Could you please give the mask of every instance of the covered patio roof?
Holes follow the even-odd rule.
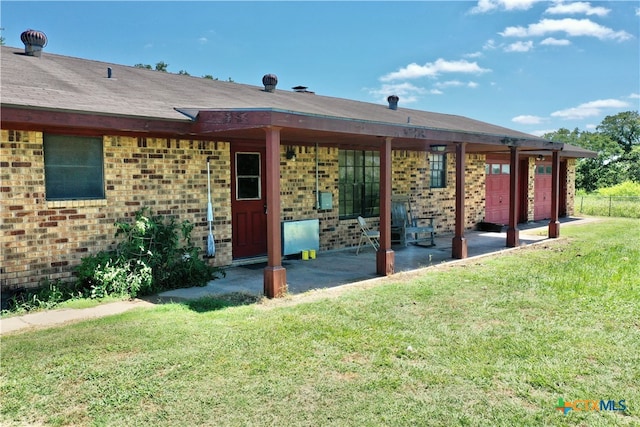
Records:
[[[339,117],[272,108],[266,109],[203,109],[175,108],[194,122],[193,130],[197,135],[227,139],[264,139],[264,128],[276,127],[280,129],[280,141],[284,144],[309,145],[317,144],[345,148],[377,148],[384,138],[391,138],[392,150],[430,151],[432,145],[445,145],[450,148],[457,142],[468,142],[467,153],[509,152],[509,147],[516,146],[526,150],[562,150],[563,144],[465,118],[454,116],[446,116],[450,121],[446,122],[429,120],[427,116],[433,114],[411,110],[394,110],[373,104],[365,104],[392,116],[393,121],[377,121],[362,117],[358,118]],[[397,119],[405,117],[406,123],[399,123]],[[437,127],[433,125],[450,125],[451,127]],[[411,112],[421,113],[410,116]]]

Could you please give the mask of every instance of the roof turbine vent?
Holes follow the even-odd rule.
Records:
[[[22,33],[20,38],[25,45],[25,54],[29,56],[33,56],[40,57],[42,49],[47,45],[47,37],[43,32],[35,30],[29,29]]]
[[[387,100],[389,104],[389,109],[393,110],[397,110],[398,106],[399,97],[396,95],[392,95],[388,96]]]
[[[262,77],[262,82],[264,86],[264,91],[269,92],[274,92],[277,84],[278,83],[278,79],[276,75],[274,74],[267,74]]]

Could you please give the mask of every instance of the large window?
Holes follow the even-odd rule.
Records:
[[[446,188],[446,154],[429,154],[430,176],[430,188]]]
[[[47,135],[44,138],[45,188],[47,200],[72,200],[103,199],[105,195],[104,191],[103,162],[103,148],[102,137],[87,137],[56,135]]]
[[[378,151],[366,151],[340,150],[339,155],[339,214],[340,218],[353,218],[359,216],[367,217],[379,215],[380,197],[380,160]]]

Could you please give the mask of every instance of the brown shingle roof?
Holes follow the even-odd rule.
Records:
[[[402,108],[394,111],[383,105],[276,89],[274,93],[265,92],[262,87],[173,74],[126,66],[45,53],[40,58],[24,56],[21,49],[2,47],[2,104],[52,109],[84,111],[105,114],[184,120],[185,116],[173,108],[204,109],[271,109],[315,115],[385,123],[406,125],[409,119],[411,125],[431,128],[512,136],[516,138],[537,139],[531,135],[459,116]],[[106,78],[109,66],[112,70],[112,79]]]
[[[10,106],[59,111],[71,111],[103,115],[133,117],[188,122],[202,110],[212,111],[221,110],[292,112],[297,114],[366,123],[378,123],[398,128],[405,133],[405,128],[449,131],[464,134],[491,135],[492,139],[507,138],[523,140],[540,148],[547,140],[521,132],[460,116],[403,108],[392,110],[384,105],[277,89],[272,93],[264,91],[262,87],[168,73],[127,66],[65,56],[44,52],[41,57],[25,56],[22,49],[1,46],[1,104],[6,107]],[[112,69],[112,77],[108,78],[108,68]]]

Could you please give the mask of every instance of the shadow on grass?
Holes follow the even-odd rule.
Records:
[[[173,297],[163,297],[155,296],[144,299],[155,304],[181,304],[186,306],[193,311],[200,313],[215,311],[230,307],[234,307],[255,304],[261,300],[262,296],[239,292],[235,292],[226,294],[202,297],[197,299],[185,299]]]

